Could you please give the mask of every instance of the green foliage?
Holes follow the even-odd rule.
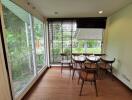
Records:
[[[87,53],[101,53],[101,48],[99,47],[97,48],[87,48]],[[84,48],[72,48],[72,52],[77,53],[83,53],[84,52]]]
[[[60,54],[61,48],[53,48],[52,51],[52,53],[56,55]]]
[[[7,8],[3,6],[4,14],[5,29],[7,45],[8,47],[8,55],[10,59],[10,63],[12,68],[11,67],[12,71],[12,77],[14,81],[16,80],[20,80],[23,75],[24,74],[29,73],[29,67],[28,69],[29,63],[29,58],[27,58],[28,52],[30,50],[27,46],[27,41],[25,29],[25,22],[18,17],[8,9]]]
[[[64,48],[64,53],[67,54],[71,54],[71,48]]]
[[[78,40],[78,48],[83,48],[84,44],[84,40]]]
[[[42,30],[41,32],[42,28],[42,25],[40,24],[34,24],[34,29],[35,35],[35,39],[40,39],[42,36]]]
[[[93,48],[97,46],[97,40],[88,40],[87,43],[89,48]]]
[[[83,49],[82,51],[82,48],[76,48],[76,50],[78,53],[82,53]]]
[[[37,65],[41,67],[44,63],[44,55],[42,54],[38,54],[40,55],[36,55],[36,59]]]
[[[18,14],[20,12],[16,12],[12,10],[8,10],[12,8],[10,7],[6,8],[4,5],[3,7],[4,22],[5,26],[5,37],[8,48],[8,51],[9,63],[11,66],[12,75],[14,87],[15,92],[17,92],[21,90],[21,89],[25,87],[25,86],[30,80],[33,76],[34,73],[33,68],[32,46],[31,41],[31,33],[30,28],[29,21],[25,20],[26,15],[28,20],[29,17],[27,12]],[[42,35],[42,22],[40,23],[38,23],[40,21],[37,21],[37,23],[35,21],[34,27],[35,35],[35,39],[39,40],[43,38]],[[39,55],[37,55],[37,64],[42,66],[40,66],[38,67],[41,67],[41,69],[44,62],[44,55],[42,54]]]

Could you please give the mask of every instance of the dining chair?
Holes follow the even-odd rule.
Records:
[[[66,53],[62,53],[60,54],[62,58],[60,62],[61,64],[61,73],[62,75],[62,71],[64,67],[66,67],[70,68],[70,74],[72,69],[72,64],[71,55]]]
[[[113,60],[107,60],[103,58],[100,58],[100,59],[102,63],[99,64],[99,68],[104,71],[105,71],[106,74],[108,71],[109,71],[112,77],[113,73],[113,69],[112,65],[115,61],[115,57]]]
[[[94,60],[89,60],[90,64],[89,64],[86,65],[86,63],[84,68],[82,68],[82,69],[79,76],[79,81],[81,78],[82,82],[81,84],[80,95],[79,93],[80,97],[82,95],[82,91],[85,80],[86,81],[93,83],[94,83],[94,87],[96,92],[96,96],[98,96],[97,85],[96,84],[96,80],[97,68],[99,60],[93,61]]]
[[[75,55],[72,57],[73,61],[73,68],[72,81],[74,77],[75,71],[79,71],[78,72],[82,69],[83,65],[86,60],[86,57],[83,55]],[[77,58],[79,59],[76,59]]]

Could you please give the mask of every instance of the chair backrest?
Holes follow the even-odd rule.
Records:
[[[98,62],[101,60],[99,59],[92,60],[88,59],[86,60],[90,63],[87,64],[86,62],[85,66],[86,68],[90,68],[97,69],[98,67]]]
[[[84,71],[88,74],[89,73],[93,73],[95,75],[97,72],[97,68],[86,68]]]
[[[95,77],[97,73],[98,68],[97,65],[98,67],[97,62],[98,64],[99,60],[93,61],[94,60],[89,60],[89,63],[85,63],[84,65],[85,67],[83,68],[86,68],[81,70],[86,73],[88,75],[89,74],[93,74],[94,75],[94,79],[97,79]],[[93,66],[94,66],[94,67],[93,68]]]

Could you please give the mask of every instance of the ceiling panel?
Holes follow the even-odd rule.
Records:
[[[26,0],[33,4],[36,8],[38,10],[45,16],[53,18],[56,17],[54,18],[63,17],[63,18],[70,17],[105,17],[109,16],[113,13],[117,11],[123,7],[127,5],[132,2],[132,0]],[[99,10],[103,10],[105,12],[102,14],[98,14],[98,12]],[[57,13],[57,14],[54,13],[58,12]]]

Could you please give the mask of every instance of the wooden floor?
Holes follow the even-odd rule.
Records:
[[[72,80],[70,76],[69,70],[63,70],[63,73],[61,77],[60,68],[50,68],[47,72],[37,84],[30,92],[30,93],[26,95],[23,99],[24,100],[132,100],[132,92],[123,85],[117,80],[115,78],[113,82],[110,77],[105,77],[105,78],[101,80],[97,80],[98,93],[99,95],[97,98],[95,94],[94,86],[87,82],[85,83],[82,94],[83,94],[83,96],[79,96],[80,87],[80,83],[78,86],[77,81],[77,77]]]

